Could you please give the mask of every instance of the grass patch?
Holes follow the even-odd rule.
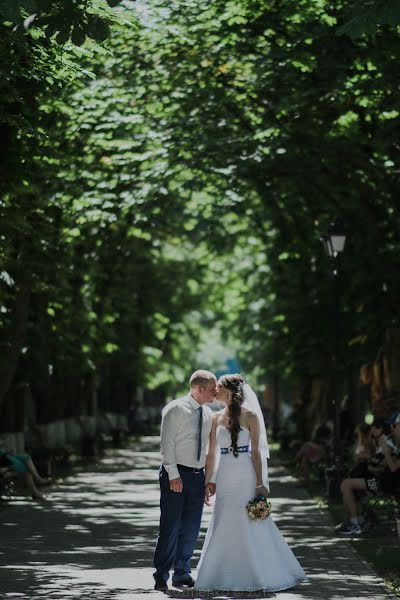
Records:
[[[364,539],[358,539],[353,542],[355,548],[363,558],[369,562],[374,569],[384,580],[393,593],[400,597],[400,550],[399,545],[395,538],[366,538]]]

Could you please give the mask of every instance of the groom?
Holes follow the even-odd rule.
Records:
[[[193,587],[194,581],[191,576],[190,561],[197,541],[205,498],[215,493],[215,483],[208,482],[205,491],[205,475],[204,471],[206,450],[212,423],[213,413],[205,404],[213,401],[216,394],[216,376],[207,370],[196,370],[190,378],[190,392],[184,397],[171,402],[162,410],[161,437],[161,446],[162,464],[159,471],[159,479],[161,495],[160,504],[161,513],[160,520],[160,528],[154,556],[154,566],[156,570],[154,574],[155,584],[154,589],[166,591],[169,572],[173,567],[172,585]]]

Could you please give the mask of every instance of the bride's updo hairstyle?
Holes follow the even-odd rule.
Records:
[[[237,443],[239,432],[241,429],[239,422],[239,418],[241,413],[241,407],[244,401],[243,392],[244,378],[239,374],[229,374],[221,377],[219,380],[220,384],[227,389],[228,389],[231,394],[231,401],[228,407],[228,414],[229,416],[228,427],[229,432],[230,430],[233,452],[234,457],[238,457]]]

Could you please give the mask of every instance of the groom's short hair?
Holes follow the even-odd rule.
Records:
[[[205,370],[200,369],[195,371],[191,376],[189,382],[191,387],[199,386],[202,387],[207,387],[211,380],[217,382],[216,376],[212,372]]]

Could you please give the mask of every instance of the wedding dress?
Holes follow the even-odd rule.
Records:
[[[248,591],[263,590],[272,592],[287,589],[305,580],[306,576],[302,568],[276,526],[271,516],[264,520],[256,521],[251,520],[246,511],[246,504],[255,496],[256,478],[250,452],[240,452],[236,458],[229,452],[220,456],[216,481],[216,494],[213,513],[198,566],[198,573],[195,589],[202,591],[220,590],[239,591]],[[216,432],[217,441],[220,448],[230,448],[231,438],[228,428],[219,425]],[[239,432],[237,446],[246,446],[250,444],[250,431],[243,427]]]

